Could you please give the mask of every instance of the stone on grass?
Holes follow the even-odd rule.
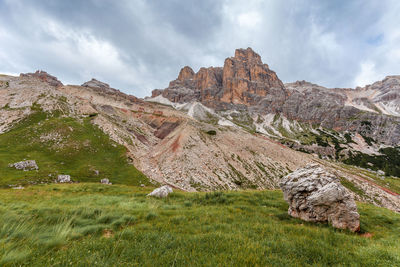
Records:
[[[25,188],[24,187],[20,185],[21,186],[12,187],[12,189],[20,190]]]
[[[35,160],[25,160],[27,161],[22,161],[14,163],[8,165],[9,167],[13,167],[19,170],[29,171],[32,170],[37,170],[39,169],[37,164]]]
[[[165,185],[153,190],[150,194],[149,192],[148,196],[152,196],[160,198],[164,198],[168,196],[169,194],[173,192],[172,188],[170,186],[166,185]]]
[[[57,180],[58,183],[69,183],[71,182],[71,178],[70,175],[58,175]]]
[[[101,181],[101,184],[113,185],[112,184],[109,180],[110,179],[105,178],[103,179],[101,179],[100,183]]]
[[[340,180],[334,175],[330,173],[317,164],[308,164],[308,165],[293,172],[282,179],[280,186],[284,194],[285,199],[289,205],[288,214],[292,216],[306,221],[315,222],[329,222],[334,228],[347,229],[354,232],[359,231],[360,227],[359,215],[357,211],[357,207],[353,197],[345,187],[341,185]]]

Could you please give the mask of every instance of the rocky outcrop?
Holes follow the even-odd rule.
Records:
[[[195,72],[188,66],[184,66],[186,67],[182,68],[179,74],[178,79],[179,81],[183,81],[193,79],[195,75]]]
[[[218,67],[201,68],[196,74],[190,67],[186,66],[182,68],[177,79],[169,83],[169,87],[163,90],[154,90],[152,93],[152,98],[161,95],[173,102],[177,102],[181,103],[186,102],[199,101],[207,106],[219,109],[226,109],[231,106],[229,104],[249,106],[254,105],[270,95],[275,95],[273,105],[275,108],[280,106],[286,95],[283,83],[280,81],[275,72],[269,69],[268,65],[262,63],[261,57],[250,48],[245,49],[236,49],[234,57],[225,59],[224,68]]]
[[[26,161],[22,161],[11,164],[9,164],[9,167],[13,167],[18,170],[30,171],[31,170],[37,170],[39,169],[37,165],[35,160],[28,160]]]
[[[173,192],[172,188],[170,186],[166,185],[163,186],[158,188],[154,190],[150,193],[149,192],[148,196],[152,196],[160,198],[164,198],[168,196],[169,194]]]
[[[58,175],[57,180],[58,183],[69,183],[71,182],[71,178],[70,175]]]
[[[91,80],[84,83],[80,86],[85,87],[98,88],[107,91],[112,91],[112,89],[109,85],[109,84],[102,82],[93,78]]]
[[[86,82],[81,85],[82,87],[89,88],[95,91],[95,92],[120,98],[122,101],[122,99],[126,99],[129,101],[137,103],[142,101],[138,99],[138,98],[132,95],[128,95],[121,92],[121,91],[111,87],[110,86],[109,84],[102,82],[96,79],[92,78],[91,80]]]
[[[279,185],[283,191],[285,200],[289,203],[288,214],[294,217],[313,222],[329,222],[333,227],[343,229],[348,229],[354,232],[359,231],[360,227],[359,215],[357,211],[357,207],[352,196],[340,182],[336,176],[328,172],[317,164],[309,164],[305,167],[297,170],[283,178]]]
[[[269,69],[268,65],[261,62],[261,57],[250,48],[245,49],[236,49],[234,57],[225,59],[222,78],[223,93],[220,101],[237,104],[252,105],[257,104],[261,97],[266,97],[270,92],[270,88],[277,88],[284,91],[284,86],[277,76],[276,73]]]
[[[34,73],[24,73],[26,74],[21,73],[20,76],[21,77],[33,77],[39,79],[44,82],[45,82],[54,87],[63,86],[63,85],[56,77],[51,75],[44,71],[38,70]]]

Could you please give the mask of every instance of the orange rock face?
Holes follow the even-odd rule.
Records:
[[[263,64],[259,55],[250,48],[245,49],[237,49],[235,53],[235,57],[226,59],[225,62],[223,72],[223,84],[224,92],[221,101],[239,104],[252,105],[252,95],[265,96],[268,94],[268,89],[273,88],[279,88],[284,90],[283,83],[280,81],[275,72],[270,70],[267,64]]]
[[[182,68],[177,79],[171,82],[168,88],[161,90],[153,90],[152,96],[162,95],[171,101],[176,102],[198,101],[213,107],[220,106],[225,104],[240,104],[250,106],[254,105],[264,97],[268,95],[272,89],[280,91],[280,94],[286,95],[284,85],[279,79],[274,71],[270,70],[267,64],[263,64],[259,55],[250,48],[245,49],[237,49],[234,56],[225,60],[223,68],[217,67],[202,68],[196,73],[188,66]]]
[[[178,80],[183,81],[188,79],[192,79],[193,78],[195,74],[193,70],[189,66],[185,66],[185,67],[181,69],[180,74],[179,72]]]

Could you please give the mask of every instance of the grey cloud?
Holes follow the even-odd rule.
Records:
[[[203,66],[221,66],[225,57],[232,56],[235,48],[252,46],[285,82],[301,79],[309,80],[330,87],[350,87],[356,83],[391,74],[400,74],[400,50],[400,37],[396,37],[398,32],[400,5],[397,1],[318,1],[314,0],[262,1],[253,0],[241,1],[236,0],[228,1],[176,1],[151,0],[119,1],[103,0],[81,1],[76,0],[64,1],[2,0],[0,4],[0,72],[13,73],[32,71],[39,67],[57,76],[64,82],[81,83],[94,76],[124,91],[142,97],[150,94],[151,89],[167,87],[169,81],[175,78],[183,65],[191,65],[195,70]]]

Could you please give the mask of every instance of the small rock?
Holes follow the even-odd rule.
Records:
[[[57,180],[58,183],[69,183],[71,182],[71,178],[70,175],[58,175]]]
[[[16,187],[12,187],[12,189],[18,189],[16,190],[24,189],[24,187],[22,186],[18,186]]]
[[[99,171],[98,170],[94,170],[96,176],[100,175],[99,174]]]
[[[169,194],[173,192],[172,188],[170,186],[166,185],[163,186],[158,188],[154,190],[146,196],[152,196],[160,198],[164,198],[168,196]]]
[[[385,175],[385,172],[381,170],[378,170],[377,173],[378,175],[383,176]]]
[[[101,179],[100,183],[101,181],[101,185],[102,184],[112,185],[112,183],[108,181],[110,180],[106,178],[102,179]]]
[[[35,160],[25,160],[27,161],[22,161],[7,165],[10,167],[13,167],[19,170],[29,171],[30,170],[37,170],[39,169],[37,165]]]
[[[145,187],[145,185],[143,184],[139,185],[142,187]]]
[[[356,232],[360,230],[360,216],[357,211],[357,207],[352,196],[343,185],[341,185],[340,180],[334,175],[328,172],[317,164],[308,164],[308,165],[293,172],[282,179],[280,186],[284,194],[285,199],[289,205],[288,214],[292,216],[306,221],[317,222],[321,222],[328,221],[334,228],[347,229]]]

